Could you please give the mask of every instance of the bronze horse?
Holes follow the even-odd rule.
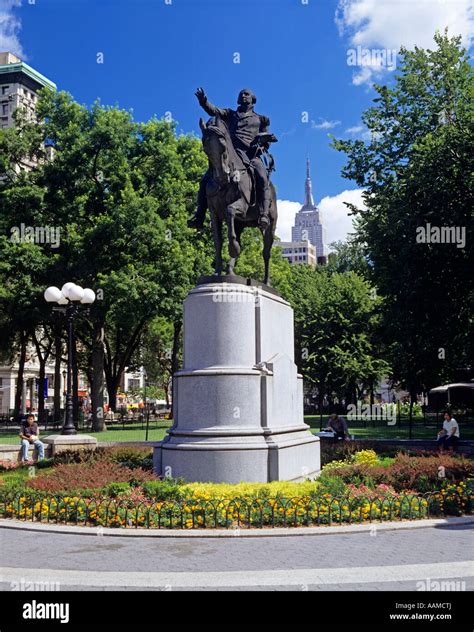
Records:
[[[235,149],[226,123],[217,115],[207,126],[201,117],[199,124],[202,131],[202,141],[204,150],[209,160],[211,175],[206,189],[215,249],[215,274],[221,276],[223,267],[222,254],[222,224],[227,223],[229,259],[225,274],[232,275],[241,250],[241,235],[244,228],[249,227],[258,228],[259,209],[256,198],[255,185],[251,172]],[[271,206],[269,212],[270,222],[266,228],[262,229],[263,237],[263,254],[265,269],[263,283],[269,284],[269,261],[276,230],[277,216],[276,192],[273,185],[270,181],[271,197]]]

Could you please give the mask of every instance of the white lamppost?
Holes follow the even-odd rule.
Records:
[[[96,296],[93,290],[88,288],[84,289],[80,286],[71,282],[63,284],[61,290],[54,286],[49,287],[45,290],[44,295],[45,300],[49,303],[55,303],[58,305],[53,307],[53,311],[58,311],[65,314],[67,323],[68,345],[67,381],[66,398],[66,412],[64,425],[61,434],[68,435],[75,435],[77,431],[74,424],[73,413],[72,382],[72,359],[73,337],[73,319],[78,314],[81,305],[87,309],[95,300]]]

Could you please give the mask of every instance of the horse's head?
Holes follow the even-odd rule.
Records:
[[[203,148],[212,166],[216,172],[218,179],[230,181],[229,148],[230,139],[227,128],[225,124],[219,117],[215,117],[215,122],[211,123],[205,124],[202,117],[199,122],[202,133],[202,140]]]

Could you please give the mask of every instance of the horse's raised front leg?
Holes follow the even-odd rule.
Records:
[[[215,212],[211,211],[211,224],[212,230],[215,249],[215,259],[214,263],[215,273],[219,277],[222,273],[222,246],[223,242],[222,235],[222,221],[217,218]]]

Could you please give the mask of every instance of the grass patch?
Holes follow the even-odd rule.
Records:
[[[408,423],[404,420],[401,426],[397,424],[393,426],[389,426],[385,423],[368,421],[365,426],[360,422],[348,423],[350,435],[358,439],[409,439],[409,428]],[[438,431],[442,429],[442,419],[437,425],[430,421],[429,425],[423,425],[423,420],[418,420],[413,423],[412,430],[412,439],[419,439],[436,440]],[[474,424],[469,424],[460,424],[460,433],[461,439],[474,439]],[[319,416],[305,416],[304,420],[310,427],[313,432],[320,432],[320,420]],[[323,416],[323,429],[327,422]]]
[[[108,429],[103,432],[98,432],[80,431],[79,434],[86,434],[95,437],[100,442],[110,442],[145,441],[146,436],[145,431],[140,428],[128,429],[123,429],[119,427]],[[171,425],[167,424],[166,426],[151,428],[148,433],[148,441],[161,441],[166,435],[166,431]],[[19,448],[20,444],[18,432],[0,433],[0,444],[14,444],[18,443]],[[54,434],[58,434],[61,431],[48,431],[40,434],[40,440],[44,441],[47,436]]]

